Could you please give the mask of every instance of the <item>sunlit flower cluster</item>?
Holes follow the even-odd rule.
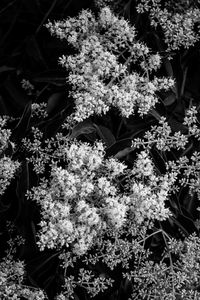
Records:
[[[20,164],[19,162],[15,161],[14,161],[9,157],[5,156],[0,159],[0,195],[2,195],[6,189],[8,185],[9,185],[12,178],[13,178],[16,171],[19,168]]]
[[[116,232],[127,226],[128,213],[134,221],[139,226],[146,220],[164,220],[170,216],[170,212],[166,205],[174,179],[166,174],[164,177],[157,175],[153,167],[153,163],[147,153],[143,152],[139,154],[132,171],[128,171],[125,165],[113,158],[104,159],[104,146],[99,142],[91,146],[87,143],[71,142],[66,146],[63,156],[65,162],[65,166],[59,166],[54,162],[51,168],[50,181],[46,180],[42,181],[38,187],[34,187],[32,191],[28,193],[29,198],[37,201],[41,208],[42,219],[40,223],[40,231],[38,235],[38,244],[41,250],[48,248],[70,248],[73,254],[80,256],[85,254],[96,244],[98,237],[102,237],[109,230]],[[130,178],[125,193],[121,193],[119,184],[117,178],[122,175],[125,170]],[[144,177],[146,178],[146,183],[143,183]]]
[[[23,298],[23,299],[32,300],[43,300],[47,299],[43,291],[39,289],[35,288],[31,288],[25,285],[24,283],[25,271],[25,267],[24,262],[20,261],[21,260],[15,261],[14,258],[10,255],[8,255],[2,259],[0,263],[0,298],[3,299],[14,299],[19,300]]]
[[[193,2],[191,5],[185,5],[185,3],[181,1],[177,1],[173,4],[169,1],[162,2],[161,0],[140,0],[138,2],[137,9],[138,13],[142,13],[147,12],[149,15],[151,21],[151,25],[155,27],[161,26],[163,32],[165,37],[165,43],[167,44],[168,50],[176,50],[182,47],[187,48],[194,45],[196,41],[198,41],[200,37],[194,28],[196,24],[199,24],[200,20],[200,9],[196,7]]]
[[[180,131],[174,132],[173,132],[170,126],[166,121],[166,117],[161,117],[159,121],[159,125],[157,126],[152,126],[151,130],[146,132],[144,135],[144,138],[137,138],[133,140],[132,147],[137,147],[137,148],[141,147],[146,148],[151,148],[154,144],[158,150],[165,151],[169,151],[173,148],[178,149],[184,149],[188,142],[188,136],[184,134],[183,135]]]
[[[71,93],[75,102],[75,110],[74,119],[79,122],[95,114],[99,115],[106,114],[112,106],[117,107],[122,116],[128,117],[134,114],[137,110],[141,116],[148,113],[151,108],[159,101],[155,93],[161,89],[170,89],[174,83],[173,79],[163,78],[158,79],[159,86],[156,81],[156,77],[152,82],[149,78],[149,74],[159,68],[161,64],[161,58],[158,53],[152,54],[146,45],[136,40],[135,27],[130,25],[126,20],[115,15],[109,7],[105,7],[99,12],[99,16],[95,19],[94,15],[89,11],[83,10],[77,18],[69,18],[65,21],[49,22],[47,26],[51,33],[62,39],[64,39],[77,50],[76,54],[67,56],[60,56],[59,63],[69,71],[67,80],[72,87]],[[128,67],[134,70],[134,67],[137,62],[140,67],[142,72],[138,73],[133,71],[129,72]],[[123,56],[126,55],[127,59]]]
[[[92,148],[89,144],[76,142],[69,145],[64,154],[67,165],[65,168],[54,165],[51,172],[51,181],[49,185],[45,180],[39,187],[33,189],[34,191],[31,197],[41,205],[43,218],[40,224],[41,228],[39,244],[40,249],[60,247],[71,245],[74,252],[78,255],[84,254],[92,244],[97,233],[104,229],[106,225],[104,217],[110,213],[109,219],[113,213],[113,219],[109,224],[115,224],[116,228],[120,226],[120,218],[124,220],[126,209],[116,196],[117,188],[112,180],[121,173],[126,167],[113,159],[104,161],[104,149],[102,143],[96,143]],[[113,203],[108,203],[108,197],[113,197]],[[112,164],[108,164],[111,160]]]
[[[11,130],[9,129],[3,128],[6,126],[7,120],[8,118],[5,116],[0,116],[0,153],[1,153],[7,148],[8,144],[9,141],[10,143]]]
[[[132,172],[134,176],[131,184],[131,188],[132,194],[130,194],[130,200],[129,204],[132,212],[137,223],[143,223],[145,219],[151,219],[164,220],[168,218],[171,214],[169,210],[166,206],[166,202],[169,198],[173,184],[175,183],[176,177],[176,173],[169,173],[162,176],[158,176],[155,171],[152,161],[147,152],[143,151],[139,155],[135,162]],[[137,178],[141,180],[137,180]]]
[[[194,106],[193,106],[186,111],[186,115],[184,119],[184,123],[182,123],[188,127],[188,134],[192,136],[193,136],[199,140],[200,138],[200,130],[198,124],[199,122],[197,116],[198,112],[196,107]]]

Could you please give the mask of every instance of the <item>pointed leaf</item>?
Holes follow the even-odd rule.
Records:
[[[132,139],[127,138],[127,139],[120,140],[115,143],[106,150],[106,156],[111,157],[109,156],[114,156],[118,158],[121,157],[125,156],[131,151],[133,151],[133,148],[131,148],[132,143]]]
[[[84,121],[75,126],[72,130],[72,132],[70,136],[71,140],[72,139],[76,138],[82,134],[88,134],[93,132],[97,130],[96,129],[94,125],[91,120],[84,120]]]
[[[64,103],[65,102],[63,98],[63,93],[62,93],[58,92],[60,93],[55,93],[50,96],[48,100],[47,109],[47,111],[48,115],[57,113],[60,107],[64,108],[63,107]]]
[[[163,102],[165,106],[169,106],[173,104],[176,100],[176,95],[173,93],[169,94],[163,101]]]
[[[105,126],[99,125],[94,124],[94,126],[96,129],[97,133],[101,139],[106,145],[108,147],[109,147],[115,143],[116,141],[115,137],[114,136],[110,130],[111,129],[106,128]]]

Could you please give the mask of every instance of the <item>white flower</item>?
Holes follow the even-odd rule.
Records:
[[[122,163],[113,158],[110,158],[106,160],[106,165],[107,169],[111,172],[112,176],[116,176],[122,174],[127,167],[124,163]]]
[[[117,229],[121,228],[125,222],[126,221],[126,217],[127,207],[124,203],[120,203],[118,199],[118,198],[109,197],[105,199],[105,207],[104,212],[108,219],[109,223]]]
[[[153,174],[153,170],[154,171],[152,162],[148,155],[145,151],[143,151],[139,153],[133,170],[133,174],[137,174],[139,176],[151,176]]]
[[[115,195],[116,193],[116,189],[110,182],[106,177],[99,177],[97,181],[98,193],[103,196],[104,195],[108,196],[109,195]]]

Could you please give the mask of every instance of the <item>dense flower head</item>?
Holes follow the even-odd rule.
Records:
[[[8,185],[9,185],[11,180],[14,176],[17,169],[19,168],[20,164],[19,162],[15,161],[14,161],[9,157],[5,156],[0,159],[0,195],[2,195],[6,189]]]
[[[138,154],[138,157],[136,161],[135,168],[133,170],[133,174],[140,176],[151,176],[153,174],[154,168],[151,159],[149,157],[147,152],[143,151]]]
[[[41,208],[41,213],[40,230],[38,234],[38,245],[41,250],[48,248],[53,249],[57,248],[61,249],[65,248],[70,249],[74,255],[80,256],[84,255],[93,247],[99,243],[96,242],[100,239],[109,231],[113,234],[126,228],[130,223],[129,216],[133,225],[140,226],[147,220],[166,220],[170,215],[170,211],[165,205],[168,199],[174,179],[167,174],[163,176],[158,176],[154,169],[152,160],[147,153],[143,151],[139,154],[134,165],[133,170],[128,170],[125,164],[118,161],[114,158],[105,158],[104,146],[101,142],[97,142],[92,146],[87,143],[72,141],[65,146],[63,156],[65,163],[62,167],[58,165],[54,162],[51,166],[51,171],[50,180],[44,180],[28,194],[29,198],[37,202]],[[124,175],[130,177],[124,192],[121,191],[120,182],[117,178]],[[146,180],[144,183],[144,176]]]
[[[153,108],[158,101],[156,92],[161,89],[170,89],[174,83],[172,79],[168,78],[159,78],[157,82],[149,80],[149,74],[158,69],[161,64],[161,58],[158,53],[153,54],[147,46],[142,42],[138,42],[136,38],[135,27],[123,18],[115,15],[107,5],[100,10],[98,17],[95,17],[89,10],[83,10],[77,18],[68,18],[67,20],[55,22],[49,22],[47,25],[51,33],[73,45],[76,51],[73,55],[65,56],[60,56],[59,63],[69,71],[67,80],[71,87],[71,94],[75,102],[75,111],[73,118],[77,123],[95,114],[100,115],[106,114],[112,106],[117,107],[122,116],[128,117],[132,115],[137,111],[142,116],[146,114]],[[142,72],[127,71],[129,67],[133,68],[138,63]],[[127,59],[122,55],[126,53]]]
[[[170,210],[166,206],[166,202],[170,196],[172,187],[175,182],[176,178],[173,174],[167,174],[167,173],[163,176],[157,176],[153,167],[153,162],[143,150],[138,156],[133,169],[132,172],[134,175],[131,185],[131,191],[129,204],[132,213],[137,223],[143,223],[145,219],[151,219],[164,220],[168,218],[171,214]],[[137,181],[136,178],[140,178],[144,181]]]

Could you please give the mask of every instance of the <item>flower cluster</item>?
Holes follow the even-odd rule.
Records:
[[[179,181],[179,185],[184,186],[189,186],[191,195],[192,194],[193,196],[196,192],[200,200],[200,181],[199,177],[200,167],[200,156],[199,152],[195,151],[191,156],[190,158],[189,158],[185,156],[180,157],[178,160],[174,161],[168,161],[166,165],[168,170],[169,170],[176,173],[181,175],[181,177]]]
[[[132,193],[130,197],[131,210],[134,215],[135,221],[140,224],[146,220],[144,219],[151,220],[155,219],[160,220],[164,220],[168,218],[171,214],[168,208],[166,208],[166,202],[169,198],[172,187],[176,179],[176,173],[167,173],[162,176],[158,176],[155,171],[152,160],[150,158],[147,152],[143,151],[139,155],[135,162],[132,172],[134,176],[131,183],[131,189]]]
[[[198,127],[198,120],[197,116],[198,112],[196,107],[194,106],[193,106],[186,111],[186,116],[185,116],[183,124],[187,126],[188,128],[188,134],[191,136],[193,136],[199,140],[200,138],[200,129]]]
[[[141,116],[148,113],[151,108],[159,101],[155,93],[161,89],[170,89],[174,83],[173,79],[163,78],[154,78],[154,80],[149,80],[149,74],[159,68],[161,64],[161,58],[158,53],[152,54],[146,45],[136,40],[135,27],[130,25],[126,20],[117,16],[111,11],[109,7],[105,7],[101,9],[97,18],[89,11],[83,10],[77,18],[69,18],[64,21],[50,22],[46,25],[50,32],[61,39],[64,39],[76,49],[76,54],[67,56],[63,55],[59,60],[60,64],[68,70],[69,74],[67,80],[72,87],[71,93],[75,102],[76,111],[73,117],[78,122],[83,120],[95,114],[99,115],[106,114],[113,106],[118,108],[122,116],[128,117],[134,114],[137,110]],[[141,72],[134,72],[136,62],[140,66]],[[128,68],[133,70],[128,72]]]
[[[131,299],[146,299],[147,296],[150,299],[186,299],[188,300],[199,299],[200,295],[198,290],[199,282],[199,262],[200,240],[195,234],[191,235],[183,241],[177,240],[168,236],[165,231],[161,230],[156,233],[156,234],[164,237],[167,251],[163,255],[162,261],[156,263],[151,260],[148,252],[142,251],[138,255],[137,251],[135,257],[136,261],[140,260],[140,264],[136,264],[134,270],[124,273],[123,277],[129,280],[134,279],[133,286],[133,291]]]
[[[35,288],[31,288],[23,284],[25,273],[25,267],[24,262],[20,261],[15,261],[13,257],[10,255],[8,255],[1,260],[0,265],[0,298],[3,299],[14,299],[19,300],[23,298],[23,299],[34,300],[43,300],[47,299],[43,291],[39,289]]]
[[[25,265],[24,261],[15,258],[17,251],[17,247],[25,243],[21,236],[14,236],[15,228],[14,224],[7,222],[7,229],[10,236],[10,239],[7,241],[8,247],[6,250],[5,256],[0,260],[0,299],[18,300],[22,299],[39,300],[43,300],[47,299],[44,292],[38,288],[34,287],[30,287],[24,283],[26,276]]]
[[[32,111],[32,117],[40,118],[44,118],[48,116],[47,109],[47,104],[43,102],[41,103],[32,103],[31,107]]]
[[[60,294],[56,297],[56,300],[63,300],[68,299],[69,295],[71,295],[73,299],[73,297],[73,290],[76,285],[80,285],[82,287],[93,297],[95,297],[99,292],[103,292],[107,289],[112,285],[112,281],[109,277],[109,279],[99,276],[97,278],[91,270],[86,270],[82,268],[82,269],[79,270],[79,275],[77,279],[77,280],[72,276],[69,277],[65,279],[64,289],[65,291]]]
[[[22,87],[27,93],[27,95],[32,95],[35,88],[34,87],[30,82],[30,81],[26,79],[22,79],[21,83]]]
[[[4,128],[6,125],[9,118],[10,117],[2,116],[4,117],[0,117],[0,156],[1,154],[0,162],[0,195],[2,195],[6,189],[14,175],[17,169],[19,168],[20,164],[18,161],[13,161],[10,157],[5,155],[4,152],[8,147],[8,145],[11,145],[14,150],[15,145],[14,143],[10,141],[11,131],[12,130]]]
[[[71,245],[75,254],[80,255],[84,254],[92,244],[97,233],[104,229],[106,225],[104,218],[108,218],[112,219],[108,223],[115,227],[119,227],[119,221],[123,224],[126,210],[120,200],[116,196],[117,189],[113,181],[125,168],[123,164],[112,159],[104,160],[104,149],[102,143],[97,143],[92,148],[89,144],[77,142],[67,146],[63,153],[65,161],[67,165],[65,168],[57,166],[56,164],[52,166],[50,185],[45,180],[39,187],[35,188],[32,197],[35,200],[41,205],[43,218],[40,224],[41,228],[39,245],[41,249],[46,247],[50,248],[61,247]],[[109,202],[109,197],[112,197],[113,202]]]
[[[134,139],[132,145],[133,149],[134,147],[138,148],[142,146],[143,147],[148,149],[155,145],[158,150],[164,151],[168,151],[173,148],[178,149],[184,149],[188,142],[188,136],[184,134],[183,134],[179,131],[173,133],[171,128],[166,121],[166,117],[161,117],[159,121],[159,125],[157,126],[152,126],[151,130],[146,132],[143,139],[139,138]]]
[[[5,156],[0,159],[0,195],[2,195],[5,191],[7,187],[10,183],[11,179],[13,178],[16,171],[19,168],[20,164],[19,162],[11,160],[11,158],[6,156]]]
[[[195,32],[194,28],[196,24],[199,24],[200,18],[200,9],[195,7],[194,3],[190,3],[193,5],[185,5],[185,3],[181,1],[174,2],[173,4],[169,1],[165,1],[164,6],[161,0],[139,0],[138,2],[137,9],[138,13],[142,13],[147,12],[150,18],[152,26],[156,27],[160,25],[164,34],[165,38],[165,42],[167,45],[167,50],[176,50],[182,47],[187,48],[194,45],[200,38],[199,34]],[[172,9],[177,6],[176,10]]]
[[[96,245],[98,238],[103,237],[109,230],[116,233],[126,227],[129,215],[133,221],[134,226],[139,226],[147,220],[162,220],[167,219],[170,215],[169,209],[165,207],[166,202],[169,196],[171,187],[174,182],[173,176],[169,174],[162,176],[158,176],[154,170],[152,161],[144,151],[139,154],[132,171],[128,171],[125,165],[113,158],[104,159],[104,146],[99,142],[91,146],[86,143],[74,142],[68,143],[63,151],[63,161],[64,165],[61,167],[54,161],[51,166],[51,171],[50,180],[43,180],[39,186],[33,188],[32,192],[28,193],[29,198],[37,201],[41,208],[42,219],[40,223],[40,231],[38,235],[38,244],[41,250],[48,248],[65,248],[70,249],[74,255],[81,256],[87,253],[90,249]],[[120,175],[127,172],[129,182],[124,193],[120,192],[120,183],[117,179]],[[144,184],[144,177],[147,179]]]
[[[3,128],[6,126],[7,120],[8,118],[5,116],[0,116],[0,153],[2,153],[7,147],[9,142],[10,142],[11,130],[9,129]]]

